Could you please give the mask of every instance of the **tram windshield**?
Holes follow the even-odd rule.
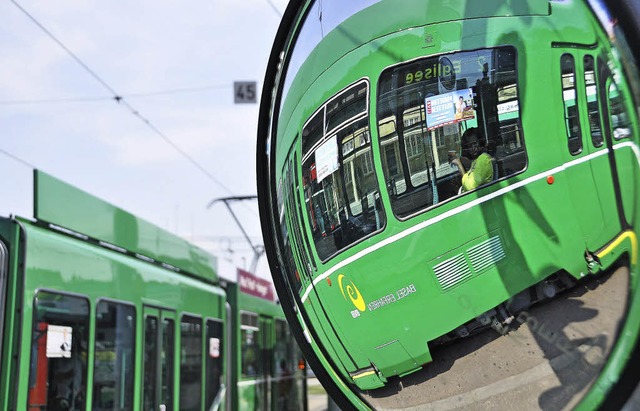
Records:
[[[463,174],[457,165],[457,158],[466,172],[475,166],[474,159],[464,156],[462,137],[466,131],[475,129],[481,147],[491,158],[488,170],[489,176],[478,185],[486,184],[524,169],[526,163],[519,111],[516,60],[516,52],[513,46],[429,57],[386,69],[380,77],[377,110],[377,118],[381,157],[385,180],[393,211],[398,217],[404,217],[442,202],[464,191],[475,189],[477,185],[461,190]]]

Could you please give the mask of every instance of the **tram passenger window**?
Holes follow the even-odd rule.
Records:
[[[166,411],[173,411],[174,386],[175,372],[174,373],[175,333],[175,321],[170,318],[163,319],[162,338],[161,367],[162,369],[161,404],[165,404]]]
[[[588,117],[592,142],[595,147],[599,147],[603,145],[603,139],[600,122],[600,116],[598,102],[598,89],[596,81],[595,66],[594,58],[590,55],[586,55],[583,60],[584,66],[585,88],[585,92],[587,100]]]
[[[143,393],[143,409],[147,411],[151,411],[156,409],[156,385],[158,350],[158,321],[157,317],[151,316],[147,316],[145,320],[144,349],[144,370]]]
[[[288,325],[284,320],[275,320],[275,334],[276,332],[275,344],[273,352],[274,358],[273,358],[271,374],[274,377],[278,377],[284,375],[291,375],[297,365],[297,360],[294,356],[293,348],[294,344],[292,335]]]
[[[95,355],[93,385],[93,410],[133,409],[135,361],[135,333],[136,315],[134,307],[120,303],[101,301],[97,304],[96,311],[95,342]]]
[[[623,98],[624,98],[614,81],[612,81],[608,89],[608,98],[610,109],[610,118],[612,133],[613,137],[617,140],[629,137],[631,136],[631,124],[625,106]]]
[[[283,238],[283,258],[286,264],[283,264],[283,268],[286,272],[289,279],[291,288],[300,292],[302,288],[301,278],[294,259],[291,241],[284,213],[281,213],[281,225],[280,225]]]
[[[570,54],[563,54],[561,57],[561,72],[562,90],[564,106],[564,115],[568,141],[568,145],[570,153],[575,155],[582,151],[582,141],[580,124],[577,103],[575,66],[574,57]]]
[[[260,336],[258,324],[258,316],[254,313],[241,313],[241,374],[243,378],[254,378],[262,373],[262,361],[259,340]]]
[[[180,324],[181,343],[180,360],[180,410],[190,411],[200,410],[201,406],[201,381],[202,359],[202,323],[201,319],[190,316],[184,316]]]
[[[283,171],[284,179],[285,183],[283,189],[283,207],[287,210],[283,213],[283,217],[289,220],[284,224],[288,224],[291,229],[286,232],[291,233],[293,242],[289,243],[292,247],[291,253],[292,262],[299,262],[291,266],[296,268],[293,278],[293,284],[298,284],[298,290],[301,285],[300,277],[303,276],[310,278],[311,271],[316,267],[310,261],[310,249],[307,237],[303,235],[305,229],[299,213],[300,209],[297,205],[298,195],[300,189],[298,177],[296,171],[298,170],[297,163],[297,156],[293,156],[287,163]]]
[[[157,317],[150,315],[145,318],[143,370],[144,370],[143,391],[143,410],[148,411],[157,411],[160,404],[164,405],[166,411],[171,411],[173,407],[173,358],[174,354],[173,343],[174,323],[172,319],[164,318],[161,328]],[[159,397],[157,396],[158,386],[157,387],[158,377],[160,377],[161,388]]]
[[[283,242],[282,258],[284,259],[283,269],[286,270],[287,277],[291,288],[300,292],[302,285],[300,274],[294,259],[290,235],[288,227],[289,222],[285,212],[285,194],[289,197],[289,192],[291,184],[289,177],[289,173],[285,170],[283,172],[283,176],[279,181],[277,189],[277,199],[280,218],[280,232],[282,236]]]
[[[205,391],[205,410],[213,409],[212,405],[221,387],[223,372],[224,347],[223,340],[223,325],[222,321],[216,320],[207,320],[206,325],[206,351],[205,376],[206,380]]]
[[[29,382],[28,409],[37,409],[60,410],[85,408],[87,379],[87,357],[89,318],[89,303],[85,298],[75,297],[42,291],[37,294],[34,305],[34,312]]]
[[[461,192],[461,173],[453,160],[461,155],[461,137],[467,129],[477,128],[481,144],[492,158],[493,166],[491,182],[521,171],[527,166],[520,120],[516,66],[516,50],[512,47],[496,48],[428,57],[388,68],[382,72],[378,86],[377,119],[380,154],[384,178],[394,214],[402,218],[427,209],[456,196]],[[461,159],[467,172],[473,160]]]
[[[326,260],[340,250],[381,229],[385,223],[386,219],[381,200],[374,166],[368,117],[368,82],[360,81],[335,96],[319,109],[303,127],[302,136],[302,180],[306,208],[317,253],[322,260]]]
[[[299,409],[297,402],[298,391],[295,382],[294,375],[296,372],[298,359],[296,358],[294,349],[295,344],[288,325],[285,321],[276,319],[275,324],[275,343],[273,353],[271,376],[275,382],[272,386],[272,409],[276,410]]]
[[[290,165],[290,173],[293,175],[295,183],[295,190],[291,198],[292,203],[295,204],[296,212],[295,216],[297,223],[297,225],[302,231],[304,222],[303,219],[303,209],[298,195],[297,194],[300,190],[300,180],[297,171],[299,168],[298,154],[294,153],[294,157]],[[311,272],[316,270],[316,265],[314,260],[311,256],[311,249],[308,237],[303,235],[304,245],[300,242],[300,253],[304,255],[303,262],[309,271],[308,273],[311,277]]]

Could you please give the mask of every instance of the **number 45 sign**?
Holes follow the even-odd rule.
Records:
[[[257,103],[257,85],[255,81],[235,81],[234,84],[234,104],[251,103]]]

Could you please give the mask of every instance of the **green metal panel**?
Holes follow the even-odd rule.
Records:
[[[136,345],[143,343],[143,304],[174,309],[178,316],[184,313],[197,313],[203,317],[223,319],[222,303],[225,299],[224,291],[216,286],[148,263],[53,231],[24,222],[26,245],[26,263],[23,276],[24,292],[18,299],[23,306],[22,327],[21,334],[14,330],[15,339],[19,347],[19,368],[17,376],[28,378],[29,371],[34,298],[38,290],[45,289],[55,293],[68,293],[85,297],[90,301],[91,317],[95,319],[95,308],[98,301],[106,299],[134,305],[136,310]],[[25,409],[28,395],[28,384],[17,385],[14,379],[10,379],[11,390],[17,389],[17,409]],[[140,400],[141,382],[137,378],[135,389],[136,405]],[[92,324],[89,339],[89,346],[95,346],[94,329]],[[136,366],[141,370],[143,357],[136,356]],[[92,389],[90,383],[87,390],[87,400],[91,401]],[[89,376],[93,376],[93,367],[88,369]],[[18,307],[18,302],[12,302],[12,307]]]
[[[116,246],[166,264],[211,282],[217,282],[218,278],[215,270],[216,262],[215,257],[185,240],[125,211],[39,170],[34,170],[34,216],[38,221],[50,223]]]
[[[6,246],[8,259],[3,287],[5,287],[5,306],[0,307],[0,311],[4,317],[3,339],[2,350],[0,354],[0,409],[4,410],[12,407],[16,399],[14,378],[19,375],[18,364],[15,359],[19,350],[20,311],[13,309],[4,309],[8,307],[16,307],[20,305],[21,291],[20,259],[21,247],[19,240],[19,228],[9,220],[2,218],[0,222],[0,239]]]
[[[241,312],[248,312],[258,315],[268,315],[271,311],[271,306],[275,306],[275,303],[242,293],[237,283],[227,283],[226,288],[228,301],[231,307],[231,319],[233,330],[230,352],[232,368],[231,373],[230,397],[232,398],[232,410],[255,409],[260,409],[261,402],[256,395],[256,389],[262,376],[259,374],[253,377],[243,377],[242,372],[243,344],[241,326]],[[261,340],[257,340],[260,347],[260,351],[262,352]]]

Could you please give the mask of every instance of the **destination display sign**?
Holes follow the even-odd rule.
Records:
[[[274,299],[274,294],[272,284],[268,280],[260,278],[248,272],[241,269],[237,269],[237,277],[240,291],[244,293],[268,300],[273,301]]]

